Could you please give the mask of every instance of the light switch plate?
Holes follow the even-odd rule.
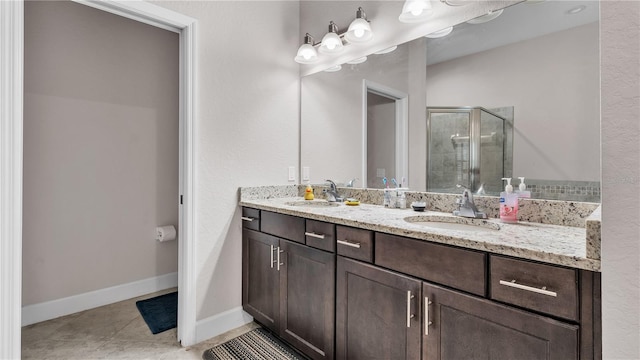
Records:
[[[310,179],[310,167],[306,166],[304,167],[303,168],[303,181],[309,181]]]
[[[296,180],[295,171],[295,166],[289,166],[288,169],[288,181],[294,181]]]

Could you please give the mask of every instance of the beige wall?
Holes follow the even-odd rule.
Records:
[[[602,1],[601,5],[602,111],[602,302],[603,328],[603,359],[640,359],[640,354],[640,258],[640,213],[638,206],[640,194],[640,3],[636,1]]]
[[[195,250],[197,257],[195,268],[197,275],[196,293],[197,301],[197,319],[202,320],[241,305],[241,227],[238,203],[238,187],[271,184],[287,184],[288,166],[296,166],[299,162],[299,96],[300,84],[297,65],[293,60],[298,45],[299,5],[298,1],[159,1],[155,4],[189,16],[197,20],[198,103],[196,125],[196,189],[197,199],[196,220],[197,224]]]
[[[36,304],[177,271],[177,242],[158,243],[154,239],[156,225],[178,225],[178,35],[68,1],[40,2],[27,1],[25,5],[24,156],[23,305]]]
[[[599,122],[599,27],[597,22],[429,66],[427,70],[427,106],[481,106],[487,108],[514,106],[514,156],[513,175],[536,179],[600,181],[599,149],[598,145],[600,133]]]

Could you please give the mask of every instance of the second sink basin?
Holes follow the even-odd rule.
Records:
[[[495,231],[500,230],[500,225],[485,220],[460,217],[430,215],[426,215],[424,216],[412,216],[404,218],[404,220],[410,223],[431,228],[462,231]]]

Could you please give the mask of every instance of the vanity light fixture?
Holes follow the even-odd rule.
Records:
[[[362,8],[360,6],[356,13],[356,19],[353,20],[344,36],[347,41],[351,43],[360,43],[368,41],[373,38],[373,33],[370,25]]]
[[[364,57],[357,58],[350,61],[347,61],[347,64],[356,65],[356,64],[360,64],[366,62],[367,58],[367,56],[362,56]]]
[[[421,22],[425,20],[430,17],[433,13],[432,5],[430,0],[406,0],[403,6],[402,11],[398,18],[400,22],[407,23],[414,23]]]
[[[342,52],[343,48],[342,40],[338,34],[338,28],[336,24],[332,21],[330,21],[328,32],[323,38],[320,46],[319,51],[326,54]]]
[[[313,37],[308,33],[305,35],[303,44],[299,48],[296,57],[293,59],[300,64],[311,64],[315,63],[319,60],[318,56],[318,52],[329,55],[341,52],[348,43],[360,43],[368,41],[373,38],[373,33],[370,25],[362,8],[358,7],[356,14],[356,19],[353,20],[346,31],[342,33],[338,33],[338,26],[332,21],[330,21],[328,32],[319,43],[314,43]]]
[[[491,21],[495,19],[503,13],[504,9],[499,9],[501,10],[494,11],[490,11],[486,14],[470,20],[466,23],[473,24],[480,24],[485,23]]]
[[[307,32],[304,38],[304,43],[300,46],[294,59],[297,62],[303,64],[310,64],[314,63],[318,61],[318,54],[314,46],[313,41],[313,37]]]
[[[425,35],[425,37],[430,38],[439,38],[444,37],[448,35],[452,32],[453,28],[453,26],[437,31],[433,32],[429,34]]]

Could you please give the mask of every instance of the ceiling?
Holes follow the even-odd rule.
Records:
[[[533,1],[530,0],[505,8],[503,13],[495,19],[489,22],[481,24],[473,24],[465,23],[455,26],[451,34],[445,37],[436,39],[427,39],[427,65],[441,62],[525,40],[598,21],[599,17],[599,1],[563,0]],[[569,10],[574,9],[584,5],[585,10],[570,15]]]

